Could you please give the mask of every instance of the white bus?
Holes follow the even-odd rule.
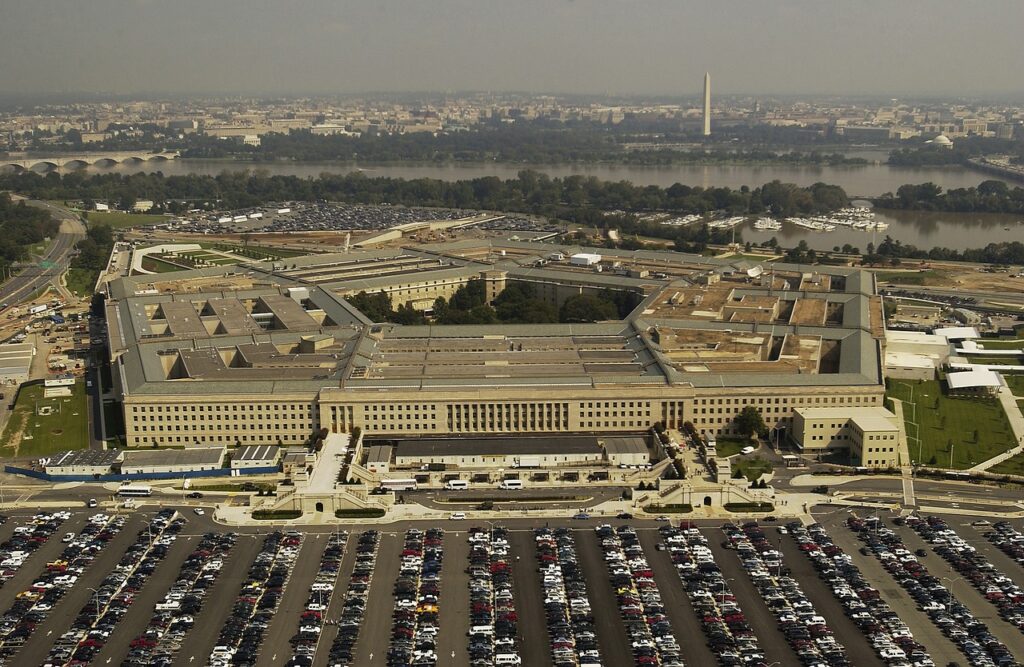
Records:
[[[118,488],[117,494],[121,497],[148,497],[152,495],[152,489],[149,485],[125,483]]]
[[[450,480],[445,483],[445,490],[465,490],[469,488],[469,483],[465,480]]]
[[[380,488],[389,491],[409,491],[418,489],[418,485],[415,479],[386,479],[381,481]]]
[[[523,481],[516,479],[507,479],[500,482],[499,488],[505,490],[519,490],[524,488],[524,484]]]

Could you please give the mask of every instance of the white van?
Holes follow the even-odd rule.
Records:
[[[523,480],[513,479],[508,479],[501,482],[499,488],[506,490],[519,490],[524,488]]]
[[[496,654],[494,664],[497,665],[522,665],[522,660],[520,656],[516,654]]]
[[[493,636],[494,630],[493,626],[487,625],[480,625],[476,626],[472,626],[467,634],[470,636],[475,635],[480,635]]]
[[[469,482],[464,480],[450,480],[445,483],[445,489],[454,491],[455,490],[465,490],[469,488]]]

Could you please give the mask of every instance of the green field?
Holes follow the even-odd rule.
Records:
[[[1016,374],[1004,374],[1003,376],[1012,393],[1017,397],[1024,398],[1024,375]]]
[[[43,384],[24,386],[19,391],[15,407],[3,435],[3,443],[0,447],[0,455],[7,457],[42,456],[53,452],[72,449],[82,449],[88,446],[88,426],[87,399],[84,381],[80,379],[73,388],[71,397],[47,399],[43,398]],[[59,406],[59,413],[43,416],[36,414],[37,405]],[[22,439],[22,435],[30,435],[31,439]]]
[[[928,270],[924,271],[874,271],[877,281],[895,284],[914,285],[935,285],[948,283],[948,278],[941,274],[933,270]]]
[[[965,355],[970,362],[978,364],[995,365],[1021,365],[1024,355],[1001,355],[995,356],[975,355]]]
[[[755,457],[750,459],[734,459],[730,461],[733,474],[738,470],[751,482],[757,481],[763,474],[772,472],[773,466],[771,462],[759,457]]]
[[[91,295],[99,273],[91,269],[72,268],[68,270],[66,278],[67,288],[76,295],[83,297]]]
[[[115,229],[126,228],[140,226],[146,226],[166,222],[169,218],[162,215],[152,214],[132,214],[117,212],[110,212],[88,211],[87,218],[89,223],[99,225],[107,225]]]
[[[956,398],[945,395],[938,381],[919,382],[899,380],[887,380],[887,395],[902,400],[911,459],[924,465],[964,469],[989,459],[1013,447],[1014,439],[1007,419],[998,401],[994,398]],[[916,410],[910,402],[911,393]],[[919,428],[914,426],[915,418]]]
[[[984,339],[980,339],[976,341],[986,350],[1007,350],[1024,349],[1024,340],[1006,340]]]
[[[202,247],[209,250],[218,250],[224,252],[229,252],[249,259],[266,260],[280,259],[301,256],[305,256],[311,253],[301,251],[279,248],[273,248],[264,246],[250,245],[246,246],[223,243],[201,243]]]
[[[164,273],[188,270],[184,267],[180,267],[153,256],[149,255],[143,257],[141,265],[143,269],[157,273]]]
[[[718,458],[725,458],[739,453],[744,447],[757,445],[752,440],[730,439],[724,438],[716,440],[716,450]]]
[[[987,472],[1002,475],[1011,475],[1024,476],[1024,454],[1017,454],[1011,458],[995,466],[989,468]]]

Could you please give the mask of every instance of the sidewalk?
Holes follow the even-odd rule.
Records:
[[[967,472],[982,472],[1011,458],[1024,451],[1024,416],[1021,412],[1017,399],[1008,387],[1004,386],[998,390],[998,398],[1008,419],[1016,444],[1013,448],[999,455],[970,468]]]

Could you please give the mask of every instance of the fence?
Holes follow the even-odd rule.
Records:
[[[165,472],[122,474],[88,475],[54,475],[38,470],[5,465],[4,469],[7,473],[23,475],[46,481],[57,482],[114,482],[152,480],[186,479],[233,476],[234,470],[222,468],[210,470],[179,472]],[[276,465],[272,467],[250,468],[238,472],[242,475],[276,474],[280,471]]]

